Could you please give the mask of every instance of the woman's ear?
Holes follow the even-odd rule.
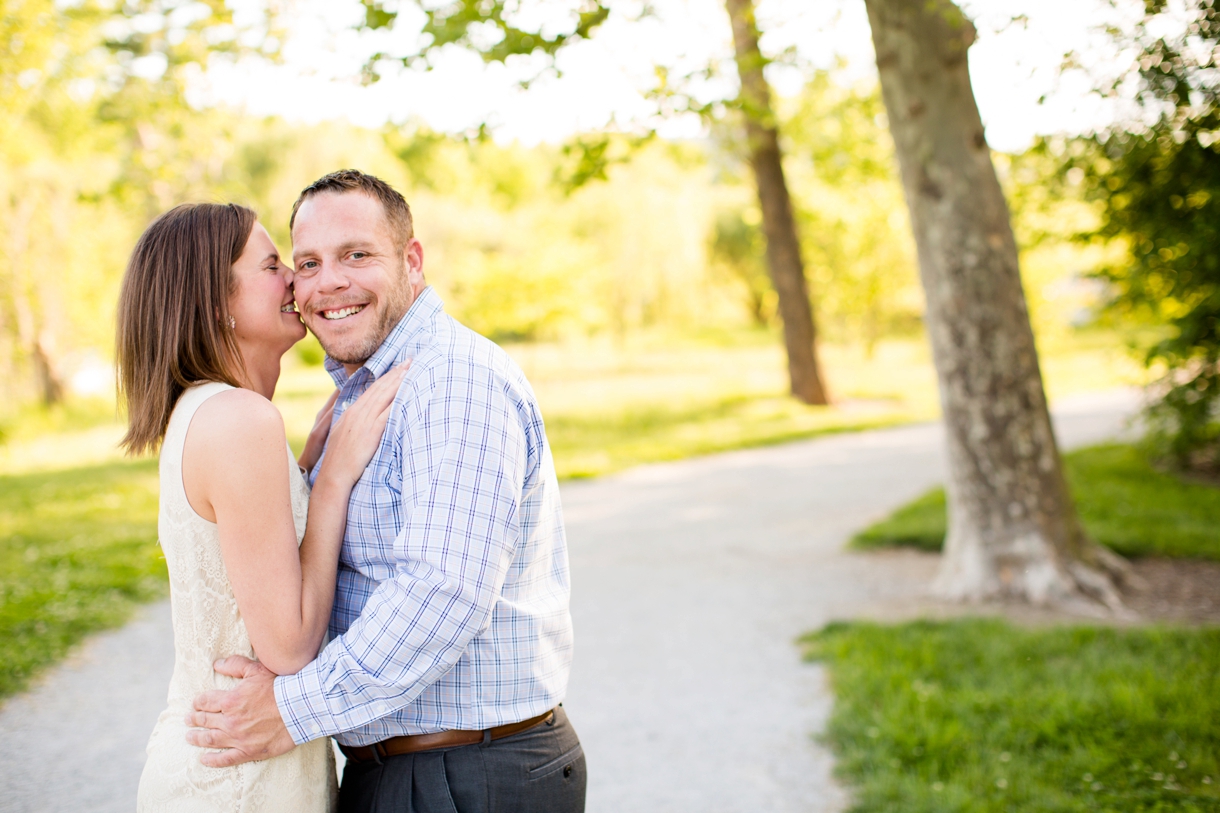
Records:
[[[231,314],[227,320],[227,327],[230,329],[235,329],[236,325],[235,319]],[[218,311],[214,308],[214,319],[224,327],[225,325],[225,320],[222,320]]]

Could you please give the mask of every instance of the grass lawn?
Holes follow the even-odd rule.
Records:
[[[1126,556],[1158,556],[1220,560],[1220,487],[1188,482],[1152,467],[1137,446],[1108,444],[1079,450],[1065,455],[1066,472],[1085,528],[1095,540]],[[932,551],[940,551],[946,531],[945,492],[938,487],[895,511],[891,516],[855,535],[853,547],[910,546]]]
[[[101,465],[51,473],[0,476],[0,698],[21,689],[37,669],[59,658],[87,633],[124,622],[136,604],[167,593],[164,561],[156,544],[157,501],[155,460]]]
[[[864,623],[834,624],[803,639],[810,658],[826,662],[837,699],[826,736],[839,757],[839,774],[852,785],[856,813],[951,813],[1109,811],[1116,813],[1220,811],[1220,630],[1058,628],[1021,630],[1001,621],[977,619],[884,626]]]

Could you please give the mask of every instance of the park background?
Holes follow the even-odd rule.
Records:
[[[375,66],[369,56],[394,44],[360,3],[83,2],[4,0],[0,34],[0,372],[0,693],[14,694],[90,632],[122,623],[137,604],[165,594],[164,563],[155,545],[156,461],[122,458],[113,376],[114,309],[127,256],[139,233],[156,214],[184,200],[238,201],[253,207],[282,251],[290,252],[287,215],[301,187],[334,168],[356,167],[392,182],[411,202],[430,280],[456,318],[504,345],[536,386],[561,479],[592,478],[639,464],[938,418],[939,404],[911,230],[861,3],[760,2],[758,11],[784,152],[831,405],[813,407],[790,397],[775,293],[768,279],[759,205],[731,99],[736,91],[728,19],[717,2],[624,3],[601,37],[560,55],[561,74],[530,58],[493,65],[458,47],[433,55],[431,69]],[[981,33],[970,54],[976,91],[1021,253],[1021,272],[1049,398],[1163,383],[1167,359],[1147,356],[1194,300],[1167,309],[1115,301],[1139,240],[1112,225],[1096,146],[1111,132],[1144,133],[1154,124],[1124,79],[1140,68],[1136,29],[1148,13],[1170,34],[1211,3],[1093,3],[963,3]],[[1220,735],[1214,722],[1216,639],[1211,631],[1162,627],[1118,633],[1078,627],[1041,631],[965,626],[832,628],[808,645],[864,694],[846,699],[831,733],[864,809],[935,809],[1011,803],[960,742],[934,758],[932,745],[866,719],[868,679],[906,687],[893,702],[927,705],[934,679],[906,674],[928,657],[950,672],[948,651],[1027,646],[1074,660],[1044,703],[1067,714],[1080,699],[1068,690],[1092,672],[1136,671],[1133,730],[1096,724],[1070,759],[1020,744],[1028,710],[987,720],[1017,730],[1017,746],[1000,738],[987,747],[1046,777],[1045,809],[1084,809],[1112,791],[1114,809],[1154,809],[1163,802],[1216,810]],[[1176,556],[1204,568],[1220,557],[1220,500],[1206,465],[1183,478],[1154,447],[1137,444],[1079,452],[1071,471],[1089,533],[1128,556]],[[332,385],[312,336],[287,356],[276,399],[296,446]],[[943,536],[943,494],[935,493],[859,537],[856,544],[937,547]],[[961,696],[923,716],[934,742],[964,725]],[[702,110],[676,113],[657,86],[681,76]],[[538,4],[541,26],[563,25],[573,4]],[[1100,689],[1085,698],[1100,704],[1119,702]],[[879,663],[908,649],[913,663]],[[1156,703],[1177,710],[1170,728]]]

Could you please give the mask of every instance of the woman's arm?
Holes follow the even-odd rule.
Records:
[[[340,389],[336,388],[332,392],[316,416],[315,423],[308,436],[301,455],[298,459],[298,465],[306,475],[311,472],[322,454],[331,425],[334,408]]]
[[[403,366],[384,375],[346,411],[331,433],[328,450],[314,485],[305,537],[298,549],[293,525],[284,426],[279,412],[264,397],[247,390],[233,390],[210,398],[198,411],[188,431],[183,457],[183,481],[191,504],[200,515],[218,524],[222,558],[256,655],[273,673],[292,674],[316,657],[329,620],[350,491],[378,447],[392,401],[405,372]]]

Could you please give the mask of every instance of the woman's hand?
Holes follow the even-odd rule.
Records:
[[[328,448],[319,477],[332,478],[339,484],[349,488],[360,478],[380,444],[394,398],[410,365],[409,360],[390,370],[370,386],[343,414],[331,430]]]
[[[317,415],[314,425],[310,432],[301,455],[298,459],[298,465],[308,474],[316,464],[325,446],[327,437],[330,431],[334,407],[340,391],[337,387],[332,392]]]

